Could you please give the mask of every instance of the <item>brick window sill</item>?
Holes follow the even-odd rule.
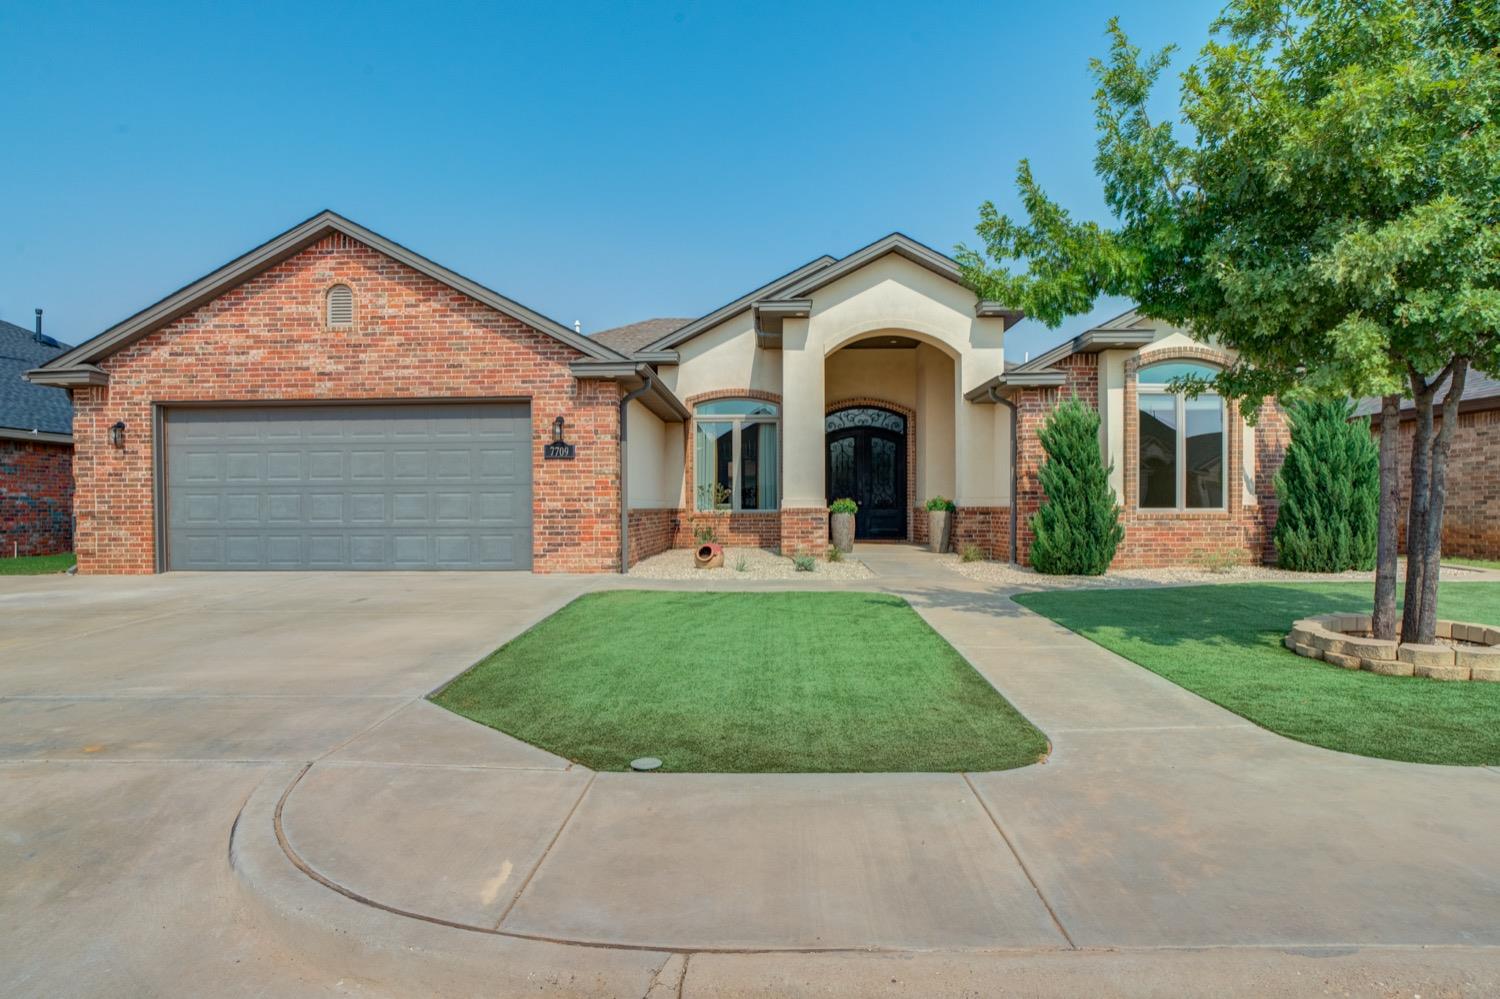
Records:
[[[1230,512],[1222,509],[1214,510],[1184,510],[1142,509],[1138,508],[1127,512],[1130,517],[1139,520],[1230,520]]]

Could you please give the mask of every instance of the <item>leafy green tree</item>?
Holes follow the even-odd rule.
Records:
[[[1245,400],[1248,413],[1266,396],[1382,396],[1381,487],[1375,614],[1376,633],[1394,635],[1399,461],[1398,413],[1403,394],[1415,401],[1416,431],[1410,459],[1409,551],[1403,635],[1410,641],[1432,640],[1447,458],[1467,370],[1500,370],[1500,4],[1459,0],[1232,0],[1214,25],[1212,38],[1180,78],[1181,133],[1150,115],[1151,96],[1173,50],[1144,57],[1112,20],[1110,57],[1095,61],[1097,144],[1095,164],[1114,223],[1107,226],[1075,220],[1043,192],[1024,160],[1017,175],[1024,218],[1017,221],[985,203],[977,229],[985,250],[960,249],[966,280],[984,298],[1005,300],[1050,324],[1089,309],[1100,294],[1130,295],[1145,312],[1237,352],[1240,362],[1216,380],[1219,392]],[[1441,395],[1444,419],[1435,433],[1434,409]]]
[[[1274,536],[1280,567],[1306,572],[1333,572],[1374,567],[1376,561],[1379,496],[1378,451],[1370,435],[1368,419],[1352,420],[1352,405],[1341,401],[1299,401],[1290,407],[1291,437],[1284,461],[1274,480],[1280,506]]]
[[[1038,475],[1046,499],[1028,522],[1035,538],[1030,549],[1030,563],[1038,572],[1061,575],[1102,575],[1107,569],[1123,536],[1119,508],[1109,482],[1110,468],[1104,465],[1099,442],[1100,417],[1097,411],[1074,398],[1053,409],[1038,435],[1047,456]]]

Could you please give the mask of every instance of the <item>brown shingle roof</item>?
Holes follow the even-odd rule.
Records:
[[[690,318],[654,318],[593,333],[592,338],[621,353],[630,354],[671,333],[692,321]]]

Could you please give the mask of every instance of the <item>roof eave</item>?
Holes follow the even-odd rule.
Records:
[[[1007,398],[1021,390],[1029,388],[1044,388],[1061,387],[1066,384],[1066,372],[1052,370],[1021,373],[1014,369],[1009,373],[995,376],[966,392],[964,397],[969,402],[983,404],[994,404],[996,397]]]
[[[71,433],[59,433],[17,428],[0,427],[0,439],[60,444],[73,444],[73,439]]]
[[[27,371],[24,376],[27,381],[37,385],[60,388],[72,388],[107,385],[109,381],[108,373],[95,365],[87,363],[79,363],[64,367],[54,367],[50,361],[47,365]]]
[[[988,300],[981,300],[975,304],[975,315],[979,318],[998,318],[1002,320],[1002,330],[1007,331],[1026,317],[1024,311],[1008,307],[1002,303]]]
[[[824,255],[711,312],[646,346],[639,354],[671,349],[704,331],[718,325],[751,308],[756,301],[780,296],[786,287],[836,263],[836,258]]]
[[[1019,366],[1013,371],[1022,372],[1042,370],[1073,354],[1086,353],[1098,353],[1105,350],[1118,349],[1138,349],[1154,342],[1154,331],[1124,331],[1091,329]]]
[[[324,211],[292,228],[43,365],[43,369],[71,368],[80,364],[96,362],[214,299],[218,295],[291,257],[335,231],[348,236],[476,300],[554,337],[589,357],[604,359],[624,358],[622,354],[495,292],[331,211]]]
[[[665,422],[684,422],[690,415],[690,411],[666,386],[649,365],[628,360],[617,362],[594,360],[580,360],[570,363],[570,370],[575,377],[582,380],[612,380],[628,392],[644,386],[649,376],[652,389],[637,399]]]
[[[810,315],[812,304],[811,299],[802,298],[798,299],[768,299],[755,301],[752,306],[757,345],[767,349],[781,349],[784,321],[789,318],[806,318]]]

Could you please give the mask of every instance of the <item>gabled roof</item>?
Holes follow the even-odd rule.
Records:
[[[836,258],[824,255],[681,327],[642,348],[641,352],[649,352],[670,350],[700,333],[750,308],[757,299],[777,297],[786,286],[836,262]]]
[[[887,255],[896,254],[956,284],[962,284],[961,269],[956,261],[944,254],[900,232],[894,232],[851,253],[832,264],[779,291],[777,297],[784,299],[801,299],[853,272]],[[1018,310],[995,309],[995,303],[979,303],[990,307],[985,313],[1005,318],[1007,329],[1023,316]]]
[[[1075,353],[1093,353],[1113,349],[1138,349],[1152,343],[1156,333],[1154,327],[1139,325],[1150,320],[1134,308],[1091,328],[1026,362],[1016,365],[1007,362],[1003,373],[986,381],[965,393],[965,398],[972,402],[992,402],[995,394],[1004,395],[1017,388],[1060,386],[1065,382],[1065,372],[1052,366]]]
[[[52,338],[8,322],[0,321],[0,437],[58,441],[72,440],[72,408],[67,391],[32,384],[25,380],[24,373],[67,351],[68,347]]]
[[[591,334],[592,339],[628,356],[691,322],[692,318],[654,318],[604,330]]]
[[[603,360],[620,360],[622,354],[432,261],[333,212],[325,210],[45,364],[32,379],[41,384],[64,384],[68,380],[64,373],[74,368],[73,382],[81,378],[98,379],[89,368],[110,355],[334,233],[344,234],[498,311],[527,324],[582,352],[587,357]]]
[[[961,268],[953,259],[900,232],[894,232],[841,258],[824,255],[638,349],[641,354],[670,350],[700,333],[752,308],[770,313],[779,310],[787,315],[806,314],[808,296],[831,283],[889,254],[897,254],[955,283],[962,283]],[[994,302],[981,301],[976,306],[977,316],[1002,318],[1007,329],[1023,318],[1023,313]]]

